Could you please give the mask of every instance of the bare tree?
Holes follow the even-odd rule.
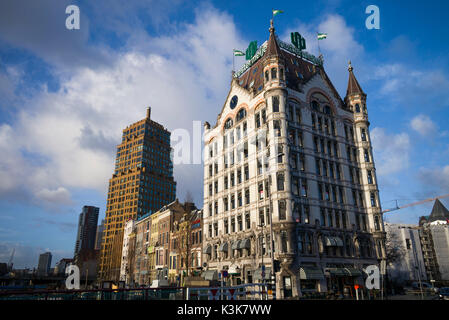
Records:
[[[389,265],[393,265],[397,262],[404,258],[406,252],[397,234],[393,232],[387,232],[386,237],[385,243],[386,257],[386,263]]]

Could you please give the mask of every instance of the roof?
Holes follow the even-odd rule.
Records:
[[[335,96],[338,99],[344,104],[340,96],[322,67],[308,60],[306,60],[308,55],[304,50],[301,55],[295,54],[289,49],[285,48],[286,44],[279,40],[275,33],[275,28],[271,25],[269,38],[266,44],[266,48],[262,57],[255,62],[244,72],[237,78],[238,84],[246,90],[254,89],[256,90],[256,94],[263,89],[264,81],[263,69],[264,61],[268,58],[275,56],[284,61],[285,69],[286,86],[291,89],[298,90],[299,86],[306,83],[313,78],[316,74],[320,73],[323,78],[328,85]],[[265,43],[260,48],[264,47]]]
[[[441,220],[447,221],[449,218],[449,212],[447,208],[441,203],[439,199],[436,199],[431,213],[429,217],[428,222],[432,222],[436,221]]]
[[[355,76],[353,72],[353,68],[350,61],[349,60],[349,65],[348,69],[349,73],[348,85],[347,90],[346,97],[353,95],[366,95],[363,91]]]

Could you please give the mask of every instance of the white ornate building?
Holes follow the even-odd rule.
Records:
[[[233,74],[230,90],[215,125],[205,124],[206,157],[204,170],[203,259],[207,270],[228,270],[231,284],[262,282],[262,270],[265,266],[265,281],[271,278],[271,233],[274,239],[274,254],[277,298],[296,297],[310,291],[341,291],[357,282],[362,283],[362,267],[378,263],[384,254],[384,232],[370,136],[366,98],[349,65],[349,79],[346,97],[343,101],[325,73],[321,60],[278,40],[271,24],[269,40],[260,47],[253,58],[238,72]]]

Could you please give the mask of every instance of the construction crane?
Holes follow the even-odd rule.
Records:
[[[10,258],[8,262],[8,265],[7,266],[10,271],[12,271],[13,264],[13,260],[15,251],[15,248],[13,248]]]
[[[397,201],[396,199],[396,207],[394,208],[383,210],[382,213],[385,213],[398,210],[405,208],[414,206],[422,204],[428,202],[434,201],[437,199],[439,199],[449,197],[449,194],[445,194],[447,195],[438,196],[433,198],[430,198],[416,202],[410,203],[402,206],[398,206]]]

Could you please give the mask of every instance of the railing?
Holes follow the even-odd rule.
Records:
[[[258,284],[246,284],[228,287],[207,287],[187,288],[186,297],[187,300],[265,300],[270,299],[270,295],[268,291],[268,285],[260,283]]]
[[[181,300],[185,299],[185,294],[186,288],[176,287],[169,287],[167,288],[144,288],[122,289],[109,289],[87,290],[75,290],[53,291],[18,291],[0,292],[0,300]]]

